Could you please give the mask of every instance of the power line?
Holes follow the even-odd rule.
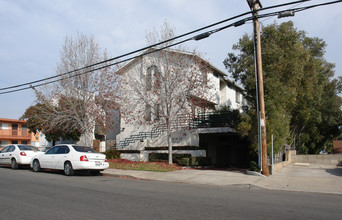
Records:
[[[82,74],[86,74],[92,72],[102,69],[128,61],[155,52],[175,46],[186,42],[192,40],[200,40],[206,37],[208,37],[212,34],[233,26],[237,27],[245,23],[245,22],[253,19],[253,17],[244,18],[238,21],[214,30],[209,31],[195,36],[161,48],[155,49],[152,51],[138,55],[113,63],[80,73],[76,73],[83,70],[88,68],[103,64],[137,53],[166,43],[183,37],[209,28],[246,15],[250,14],[252,12],[247,12],[224,20],[223,20],[201,28],[195,30],[175,37],[140,49],[131,52],[109,59],[96,63],[71,71],[39,80],[34,81],[22,84],[4,88],[0,88],[0,90],[6,90],[20,87],[29,85],[28,87],[12,90],[0,93],[0,95],[5,94],[16,92],[29,89],[33,87],[38,87],[49,84],[57,82],[65,79],[78,76]],[[332,4],[338,3],[342,2],[342,0],[318,4],[304,7],[291,9],[291,11],[297,12],[305,10],[316,7]],[[297,4],[309,1],[311,0],[303,0],[262,8],[256,11],[270,10],[274,8],[287,6],[293,4]],[[281,14],[279,13],[290,11],[288,10],[283,10],[281,11],[273,12],[261,15],[259,15],[259,18],[268,17]],[[74,71],[76,74],[64,78],[58,79],[52,81],[46,82],[36,85],[31,85],[41,82],[57,78],[73,73]]]
[[[250,11],[241,14],[212,24],[181,35],[175,37],[155,44],[136,50],[116,57],[109,59],[96,63],[80,68],[70,71],[61,74],[30,82],[13,86],[2,88],[0,88],[0,91],[5,90],[16,88],[28,85],[30,85],[49,80],[60,77],[66,75],[89,68],[102,64],[127,56],[146,50],[152,47],[155,47],[163,44],[186,36],[195,33],[209,28],[238,18],[247,15],[251,13]],[[268,10],[277,7],[281,7],[302,2],[311,1],[309,0],[301,0],[299,1],[291,2],[273,6],[267,7],[259,10]],[[16,90],[10,90],[14,92],[19,91],[25,90],[23,89],[18,89]],[[9,92],[7,92],[0,93],[1,94],[5,94]],[[55,81],[52,82],[56,82],[56,79]]]

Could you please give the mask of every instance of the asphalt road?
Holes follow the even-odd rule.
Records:
[[[83,219],[184,219],[239,219],[341,219],[342,213],[342,196],[325,194],[278,191],[258,189],[252,189],[232,187],[219,187],[187,184],[159,182],[103,176],[80,175],[68,177],[56,172],[50,172],[34,173],[29,170],[12,170],[8,168],[0,167],[0,220],[11,219]]]

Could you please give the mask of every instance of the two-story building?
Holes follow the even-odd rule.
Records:
[[[176,100],[170,106],[182,103],[182,108],[177,114],[172,124],[172,144],[174,154],[190,154],[194,156],[210,157],[213,164],[218,166],[243,165],[248,162],[248,151],[247,146],[239,137],[236,130],[237,118],[236,112],[242,112],[242,108],[246,103],[243,94],[243,89],[228,79],[228,75],[197,55],[186,52],[171,50],[159,52],[151,53],[139,58],[134,59],[120,69],[123,84],[121,85],[120,92],[123,98],[121,111],[120,126],[120,132],[116,137],[117,148],[121,151],[122,158],[138,161],[148,161],[150,153],[167,153],[168,139],[165,129],[165,123],[161,123],[163,118],[171,117],[166,115],[167,107],[161,107],[168,98],[165,98],[166,94],[160,90],[174,90],[174,93],[180,93],[180,90],[190,89],[185,101],[173,94],[175,97],[170,96],[169,99]],[[181,77],[171,77],[165,74],[176,74],[177,70],[181,73]],[[219,112],[218,109],[230,109],[226,112]],[[204,80],[192,82],[197,77]],[[198,105],[199,100],[206,105]],[[171,88],[175,84],[179,87]],[[192,91],[188,85],[193,86]],[[194,88],[195,83],[200,83]],[[171,78],[172,83],[168,82]],[[205,86],[206,90],[202,90]]]
[[[0,148],[2,148],[7,145],[12,144],[25,144],[32,145],[38,147],[39,147],[39,134],[34,135],[34,134],[29,131],[26,124],[26,121],[22,120],[0,118]]]

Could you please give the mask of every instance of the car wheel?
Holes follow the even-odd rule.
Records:
[[[67,176],[71,176],[75,173],[74,172],[73,168],[70,162],[66,162],[64,166],[64,174]]]
[[[19,167],[18,162],[17,164],[16,159],[13,158],[11,161],[11,168],[14,169],[18,169]]]
[[[38,160],[34,160],[33,162],[33,166],[32,167],[34,172],[40,172],[41,170],[40,164]]]
[[[97,176],[101,173],[100,172],[99,170],[92,170],[91,173],[92,175]]]

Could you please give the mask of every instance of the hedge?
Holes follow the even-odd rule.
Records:
[[[120,159],[120,152],[118,150],[112,149],[111,150],[107,150],[105,153],[107,159]]]
[[[180,165],[185,166],[207,166],[211,165],[211,158],[209,157],[185,157],[187,158],[182,158],[180,162]]]
[[[152,162],[168,162],[168,153],[150,153],[149,156],[149,161]],[[172,158],[173,163],[180,164],[182,159],[182,158],[191,157],[191,154],[174,154],[173,153]]]

